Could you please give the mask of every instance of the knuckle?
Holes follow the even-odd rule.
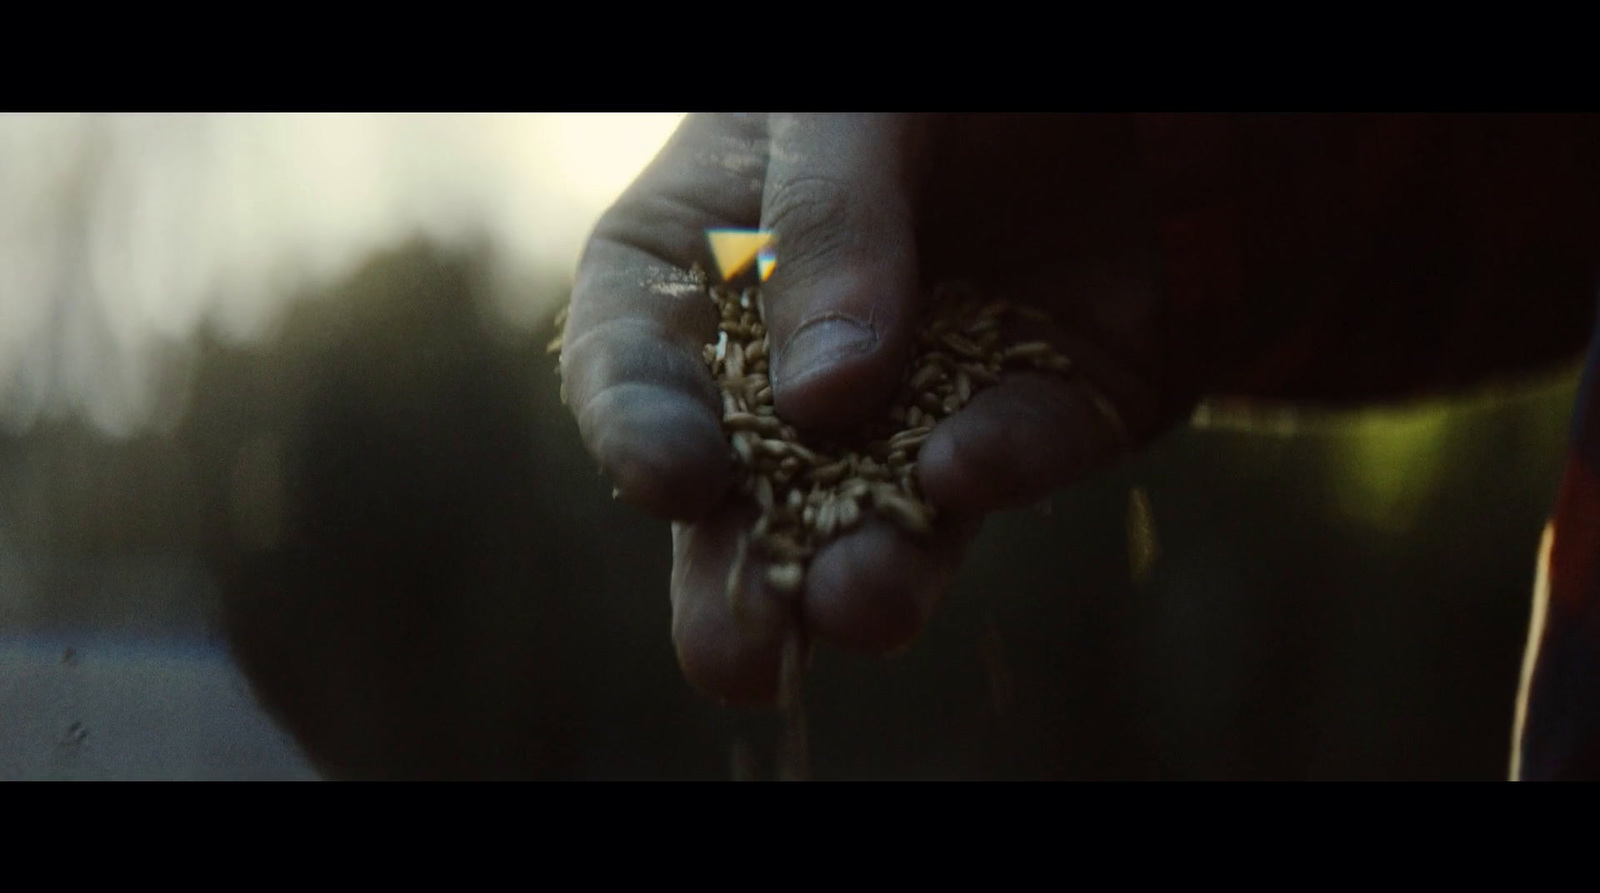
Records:
[[[654,385],[692,395],[711,408],[719,405],[714,385],[697,358],[688,356],[666,330],[656,323],[635,319],[615,319],[590,328],[582,333],[562,351],[561,367],[574,411],[581,414],[594,398],[608,389],[621,384]]]
[[[835,179],[818,176],[806,176],[777,185],[765,198],[766,227],[775,232],[784,253],[784,265],[789,266],[835,258],[859,249],[859,215],[853,192],[847,185]]]

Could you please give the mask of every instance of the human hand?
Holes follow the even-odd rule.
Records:
[[[683,670],[695,685],[727,701],[758,704],[774,698],[782,647],[797,622],[809,641],[855,650],[892,652],[908,646],[928,623],[984,513],[1031,503],[1145,441],[1173,418],[1162,381],[1154,231],[1132,122],[1127,118],[1062,116],[747,116],[690,116],[652,164],[599,223],[580,265],[561,356],[562,377],[584,441],[627,501],[674,523],[673,632]],[[778,263],[763,288],[776,410],[803,431],[848,431],[881,412],[899,383],[930,285],[959,278],[985,295],[1040,307],[1052,320],[1017,336],[1049,341],[1077,363],[1078,376],[1013,373],[933,429],[918,458],[919,484],[941,515],[933,535],[919,539],[875,518],[824,546],[813,558],[797,603],[771,589],[758,562],[744,572],[743,615],[735,619],[724,588],[739,534],[752,522],[755,509],[728,495],[733,477],[717,388],[701,360],[702,346],[716,339],[717,314],[688,270],[695,262],[710,270],[706,232],[721,227],[772,231]]]

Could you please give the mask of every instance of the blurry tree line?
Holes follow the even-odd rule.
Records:
[[[225,635],[262,701],[328,776],[360,778],[726,778],[736,739],[765,754],[777,733],[774,715],[721,709],[679,678],[670,639],[668,528],[612,500],[559,398],[546,331],[508,327],[492,311],[483,257],[416,244],[378,258],[340,287],[298,302],[270,341],[238,346],[208,335],[183,354],[192,374],[187,411],[173,430],[113,443],[64,421],[0,439],[0,546],[14,557],[0,583],[0,631],[85,622],[151,634],[194,629]],[[992,519],[925,640],[896,660],[820,654],[810,695],[814,775],[825,778],[1502,778],[1538,535],[1554,494],[1575,380],[1571,371],[1491,397],[1335,418],[1288,437],[1187,427],[1111,474],[1056,495],[1050,519],[1028,511]],[[1131,582],[1125,520],[1132,486],[1148,491],[1162,553],[1147,584]],[[133,569],[160,566],[141,589]],[[553,307],[565,282],[542,284]]]

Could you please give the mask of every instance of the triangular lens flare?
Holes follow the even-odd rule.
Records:
[[[764,282],[770,277],[775,265],[775,252],[773,244],[769,242],[760,249],[757,256],[757,265],[760,280]]]
[[[747,268],[757,257],[772,239],[772,233],[758,230],[714,229],[707,231],[713,257],[724,280],[732,279]],[[770,260],[764,264],[764,273],[769,274],[772,266]]]

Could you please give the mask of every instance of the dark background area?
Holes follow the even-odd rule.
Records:
[[[346,284],[300,301],[274,339],[248,348],[206,336],[182,355],[195,371],[186,414],[174,431],[113,442],[66,422],[0,440],[0,635],[58,641],[87,636],[215,642],[247,676],[252,694],[322,775],[333,778],[729,778],[733,744],[742,740],[770,774],[775,715],[719,708],[681,681],[669,637],[668,528],[613,500],[559,402],[545,328],[531,333],[492,322],[484,258],[417,245],[374,260]],[[1511,717],[1539,533],[1554,494],[1576,377],[1564,374],[1494,395],[1376,415],[1313,419],[1292,435],[1185,427],[1116,471],[1056,495],[1051,518],[1025,511],[992,519],[924,641],[891,661],[821,653],[809,693],[814,777],[825,779],[1346,779],[1496,779],[1506,776]],[[1146,585],[1131,583],[1125,519],[1132,487],[1148,491],[1162,552]],[[16,678],[0,691],[0,738],[74,736],[36,722]],[[278,757],[237,757],[231,769],[184,772],[181,752],[173,775],[280,778],[295,771],[260,768]],[[156,739],[179,740],[182,715],[148,716]],[[107,731],[88,740],[107,754],[134,745]],[[150,774],[125,760],[103,775]]]

